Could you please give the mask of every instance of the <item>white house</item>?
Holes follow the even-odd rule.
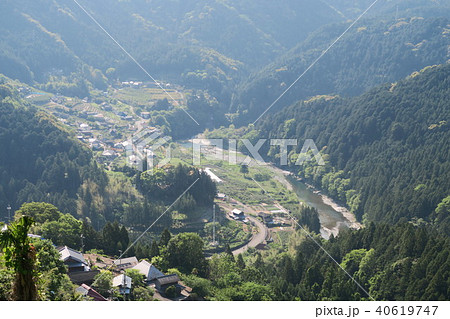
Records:
[[[235,220],[243,220],[245,219],[245,215],[244,212],[238,209],[233,209],[229,214],[230,217]]]
[[[119,293],[122,294],[128,294],[131,292],[132,280],[132,279],[124,274],[122,274],[113,278],[113,281],[112,286],[115,287],[119,287]]]

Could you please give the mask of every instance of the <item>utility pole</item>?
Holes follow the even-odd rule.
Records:
[[[216,240],[216,220],[215,207],[215,203],[213,203],[213,237],[211,245],[215,247],[215,246],[219,245],[218,244]]]
[[[213,245],[215,245],[215,205],[213,202]]]
[[[82,233],[80,237],[81,239],[81,251],[83,254],[84,250],[84,238],[85,238],[83,234]]]
[[[12,209],[10,205],[8,204],[7,208],[8,212],[8,223],[10,220],[10,213],[11,209]]]

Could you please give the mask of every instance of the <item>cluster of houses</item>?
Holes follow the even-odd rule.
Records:
[[[144,85],[143,84],[142,82],[134,81],[124,81],[120,83],[120,84],[122,88],[127,87],[136,88],[140,88]]]
[[[146,286],[153,287],[156,291],[154,297],[163,300],[184,300],[190,297],[191,289],[183,284],[177,274],[165,274],[152,264],[145,260],[140,261],[135,257],[129,257],[114,260],[110,258],[96,254],[84,254],[66,246],[56,247],[60,254],[60,258],[68,268],[68,275],[72,282],[80,286],[75,290],[82,295],[97,301],[106,301],[107,299],[90,286],[94,283],[95,276],[99,274],[101,270],[111,270],[115,275],[112,281],[112,287],[125,297],[131,293],[134,284],[131,277],[127,276],[123,271],[127,269],[134,269],[144,276]],[[166,298],[165,293],[167,288],[173,286],[178,296],[174,299]]]
[[[77,139],[83,142],[88,144],[90,148],[94,151],[100,151],[102,152],[98,160],[99,162],[104,163],[111,162],[115,160],[124,150],[124,146],[120,143],[116,143],[112,140],[96,138],[93,133],[92,129],[89,124],[85,123],[81,123],[78,127],[78,132]],[[114,129],[111,129],[109,134],[114,135]]]

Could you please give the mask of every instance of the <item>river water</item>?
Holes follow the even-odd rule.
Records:
[[[347,229],[350,227],[350,223],[341,213],[337,211],[331,206],[325,203],[320,195],[315,193],[312,189],[308,188],[305,184],[297,179],[290,176],[287,176],[286,178],[292,186],[295,193],[300,201],[302,201],[307,205],[315,208],[318,212],[321,225],[321,236],[328,239],[332,233],[335,237],[339,232],[341,230]]]

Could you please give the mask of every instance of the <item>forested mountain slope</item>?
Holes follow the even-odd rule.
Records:
[[[367,17],[380,16],[393,18],[396,17],[415,16],[419,15],[425,17],[445,16],[449,17],[450,11],[450,4],[445,0],[393,0],[389,1],[377,1],[373,6],[366,14]],[[354,19],[364,12],[368,7],[374,3],[374,0],[321,0],[326,4],[337,11],[341,15],[349,19]]]
[[[315,162],[308,162],[307,167],[294,165],[303,143],[290,153],[290,165],[299,175],[323,189],[333,196],[345,202],[359,217],[369,221],[395,222],[404,219],[422,218],[432,223],[443,232],[450,234],[449,204],[442,204],[441,209],[435,212],[437,205],[450,195],[450,110],[448,98],[450,94],[450,63],[440,66],[430,67],[420,72],[414,73],[405,80],[396,83],[383,85],[357,97],[348,99],[329,96],[317,98],[297,103],[270,117],[265,118],[260,125],[260,135],[275,138],[295,138],[301,141],[311,137],[325,155],[327,166],[317,167]],[[278,156],[279,149],[272,148],[267,152],[274,161]]]
[[[409,224],[390,226],[370,223],[366,228],[342,234],[337,238],[323,243],[324,247],[343,268],[376,300],[449,300],[449,267],[450,263],[448,239],[437,236],[423,228],[413,226]],[[261,278],[269,278],[275,295],[281,300],[335,300],[370,300],[369,296],[363,291],[321,250],[310,240],[305,240],[297,248],[294,256],[285,256],[260,263],[257,268],[263,274]]]
[[[26,202],[45,202],[53,204],[63,213],[68,213],[80,219],[87,220],[98,229],[108,221],[120,220],[126,226],[132,226],[136,229],[145,228],[164,212],[166,205],[170,205],[177,197],[191,185],[192,187],[183,199],[179,200],[175,208],[188,215],[194,212],[196,208],[211,204],[216,193],[216,187],[207,174],[189,166],[169,166],[157,173],[157,182],[152,174],[139,172],[126,166],[120,169],[125,173],[108,174],[94,159],[92,151],[82,144],[54,117],[36,108],[23,99],[15,88],[20,84],[0,75],[0,208],[0,219],[4,220],[8,214],[6,207],[11,204],[11,214]],[[159,223],[157,227],[169,227],[173,221],[168,213]]]
[[[446,18],[424,18],[416,17],[396,20],[380,21],[373,20],[361,22],[339,40],[274,106],[271,111],[278,110],[298,100],[321,94],[339,94],[345,96],[352,96],[360,94],[373,87],[382,83],[396,81],[428,65],[444,63],[449,59],[448,46],[450,31],[450,20]],[[311,35],[308,39],[262,71],[251,76],[240,88],[234,97],[230,111],[239,115],[235,123],[242,124],[255,121],[258,117],[296,78],[302,74],[315,59],[349,26],[345,23],[325,27]]]
[[[2,83],[0,78],[0,196],[1,218],[5,217],[7,205],[11,205],[13,210],[18,209],[24,202],[37,201],[45,201],[57,205],[61,210],[76,215],[77,207],[78,191],[83,182],[89,179],[98,187],[104,187],[106,183],[106,176],[102,169],[98,168],[93,159],[91,151],[70,136],[70,134],[57,124],[55,119],[20,100],[12,87]]]
[[[208,90],[226,102],[237,84],[248,76],[249,72],[258,70],[306,39],[311,33],[328,24],[343,22],[356,17],[371,4],[366,0],[337,2],[308,0],[257,1],[213,0],[204,1],[154,0],[121,1],[120,0],[78,1],[108,32],[156,78],[175,82],[192,88]],[[41,88],[80,97],[89,96],[89,87],[105,89],[109,81],[134,79],[149,80],[145,74],[87,15],[74,1],[35,0],[6,0],[0,3],[0,72],[11,78],[28,83],[53,84]],[[342,31],[346,25],[324,29],[273,65],[268,67],[240,92],[231,110],[245,112],[249,103],[267,102],[273,97],[261,91],[261,86],[270,88],[271,94],[276,95],[304,65],[310,62],[316,51],[332,41],[338,32]],[[448,16],[448,5],[435,1],[415,0],[380,2],[373,6],[364,19],[371,17],[375,20],[416,16]],[[300,98],[322,90],[344,93],[348,88],[348,81],[341,78],[350,77],[367,67],[363,66],[347,75],[340,73],[345,73],[350,63],[360,64],[357,58],[350,56],[338,68],[336,80],[317,79],[310,88],[295,97]],[[363,81],[360,88],[368,88],[382,78],[390,81],[391,68],[382,67],[383,74],[374,74],[375,81]],[[397,42],[404,39],[392,39],[393,35],[406,28],[402,23],[393,30],[382,30],[390,33],[386,41]],[[260,82],[267,74],[279,69],[281,74],[271,75],[277,83]],[[368,35],[366,41],[379,41],[373,34],[372,26],[358,36]],[[415,41],[405,39],[413,45],[419,45],[428,35],[422,38],[420,32]],[[358,48],[379,50],[363,42]],[[427,60],[428,64],[443,62],[432,56]],[[347,45],[351,48],[360,39],[352,35],[355,41]],[[427,44],[417,54],[428,53]],[[256,106],[250,105],[250,114]],[[61,91],[71,85],[71,90]],[[261,94],[261,99],[251,100]],[[343,60],[338,54],[334,59]],[[395,64],[397,60],[387,59]],[[409,33],[414,34],[415,26]],[[319,68],[317,74],[324,73]],[[369,68],[366,72],[375,72]]]
[[[79,0],[80,4],[152,74],[157,78],[173,79],[182,84],[218,78],[225,84],[232,78],[239,78],[244,70],[267,63],[305,38],[308,34],[326,23],[342,21],[342,17],[324,3],[312,0],[293,1],[285,0],[276,2],[266,1],[257,5],[252,1],[224,1],[212,0],[204,1],[154,0],[120,1],[116,0],[86,1]],[[44,0],[29,1],[23,0],[5,0],[0,5],[0,70],[9,77],[30,83],[31,79],[45,83],[51,75],[73,77],[65,80],[75,81],[73,72],[88,80],[94,70],[89,70],[88,66],[99,70],[105,75],[108,68],[115,68],[117,72],[112,76],[147,79],[145,75],[129,58],[86,14],[74,1],[66,0],[62,1]],[[93,84],[102,87],[102,76],[94,73]]]

